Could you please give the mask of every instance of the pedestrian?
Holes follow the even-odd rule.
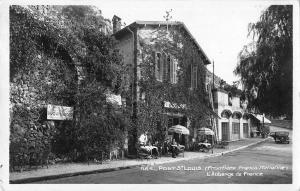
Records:
[[[172,157],[175,158],[176,158],[176,157],[178,154],[178,150],[177,145],[179,144],[177,144],[175,139],[173,139],[171,147]]]

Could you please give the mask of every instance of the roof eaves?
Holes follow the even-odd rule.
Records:
[[[207,65],[212,63],[211,62],[201,47],[193,36],[184,23],[181,22],[181,24],[191,38],[194,42],[200,51],[202,53],[203,53],[204,56],[207,62],[206,66]]]
[[[121,29],[112,35],[114,36],[121,33],[121,32],[125,32],[123,31],[127,29],[125,28],[130,28],[135,27],[139,25],[141,26],[146,25],[179,25],[177,26],[181,25],[191,38],[192,40],[200,51],[204,56],[206,60],[205,66],[206,65],[211,64],[211,62],[201,47],[191,33],[183,22],[177,21],[168,21],[170,22],[164,21],[136,21]]]

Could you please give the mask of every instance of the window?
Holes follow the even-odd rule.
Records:
[[[163,69],[162,62],[161,53],[155,53],[155,76],[158,81],[162,81],[162,73]]]
[[[232,117],[234,119],[240,119],[242,116],[242,114],[238,112],[233,112]]]
[[[240,123],[232,123],[232,134],[239,134],[240,133],[239,129],[240,131]]]
[[[166,62],[167,64],[167,55],[164,53],[161,54],[161,58],[160,67],[161,67],[160,74],[160,81],[164,81],[162,80],[166,79],[166,75],[165,74],[167,71]]]
[[[248,123],[243,123],[243,130],[244,134],[248,133],[249,129]]]
[[[165,65],[166,59],[166,55],[164,54],[159,53],[161,52],[156,52],[155,55],[155,76],[157,80],[162,82],[163,80],[164,75],[164,71],[166,71],[166,67]]]
[[[230,113],[228,111],[224,110],[223,112],[222,110],[221,117],[224,118],[229,119],[230,117]]]
[[[191,70],[191,87],[192,89],[196,89],[197,87],[197,81],[198,77],[197,79],[198,66],[192,65]]]
[[[167,64],[166,62],[167,66],[167,70],[166,77],[168,81],[172,82],[172,77],[171,72],[172,74],[172,68],[171,57],[169,54],[167,57]]]
[[[232,94],[230,92],[228,95],[228,105],[231,106],[232,106]]]
[[[170,76],[170,82],[174,84],[177,83],[177,71],[178,67],[177,60],[173,59],[175,58],[170,56],[168,58],[170,66],[170,74],[169,72]]]
[[[178,64],[176,59],[172,56],[162,53],[157,52],[154,54],[155,60],[155,77],[157,80],[162,82],[164,80],[168,81],[171,83],[177,83],[177,76]]]

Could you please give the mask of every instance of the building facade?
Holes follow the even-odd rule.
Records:
[[[246,108],[241,103],[239,95],[232,95],[224,90],[220,89],[213,89],[214,104],[214,108],[216,112],[220,117],[217,121],[217,127],[219,140],[226,141],[233,141],[242,139],[250,137],[250,122],[249,115],[246,111]]]
[[[121,29],[121,18],[114,16],[113,21],[114,36],[118,42],[117,46],[120,52],[123,56],[123,60],[128,67],[128,75],[123,77],[126,82],[126,89],[131,92],[131,97],[129,102],[132,109],[133,116],[138,112],[139,104],[142,100],[147,99],[147,94],[140,85],[140,81],[150,72],[145,70],[144,66],[147,61],[152,60],[150,65],[153,65],[153,74],[157,82],[168,83],[170,87],[178,85],[178,83],[183,83],[185,88],[189,91],[197,91],[203,90],[205,93],[206,65],[210,64],[209,59],[183,23],[179,22],[153,21],[137,21]],[[193,129],[198,127],[196,123],[191,122],[189,118],[184,111],[189,107],[185,102],[178,103],[167,99],[162,102],[163,113],[167,118],[167,123],[163,127],[166,138],[168,135],[168,128],[174,125],[180,124],[190,129],[190,136],[179,137],[175,138],[182,144],[187,145],[189,141],[194,137]],[[187,51],[192,56],[182,59],[177,52],[182,52]],[[179,77],[184,75],[184,78]],[[205,95],[200,94],[205,98]],[[191,48],[184,48],[186,46]],[[180,38],[179,40],[174,38]]]
[[[219,77],[213,74],[210,71],[207,71],[208,75],[207,74],[206,85],[211,87],[212,91],[213,103],[213,110],[218,114],[220,118],[216,119],[216,128],[217,140],[222,141],[234,141],[250,137],[251,127],[251,122],[250,120],[251,114],[247,112],[247,100],[241,100],[241,90],[233,91],[227,90],[231,88],[225,88],[230,87],[226,82]],[[207,88],[209,92],[211,88]],[[213,80],[213,75],[214,75],[214,83]]]

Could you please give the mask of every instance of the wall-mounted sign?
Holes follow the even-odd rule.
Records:
[[[73,118],[73,107],[69,107],[54,105],[48,104],[47,109],[47,119],[50,120],[72,120]]]
[[[116,95],[111,93],[107,93],[109,94],[106,94],[106,101],[116,105],[121,106],[122,104],[122,99],[120,95]]]
[[[179,104],[171,103],[167,101],[164,102],[164,107],[166,108],[181,109],[186,109],[186,104]]]

